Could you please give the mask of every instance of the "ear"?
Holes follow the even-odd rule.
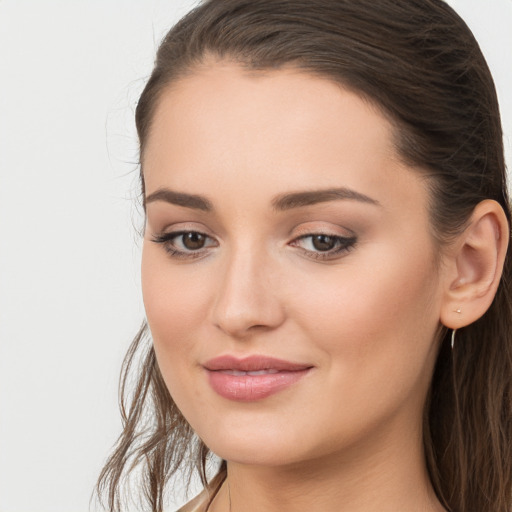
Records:
[[[500,281],[509,240],[510,229],[503,208],[494,200],[484,200],[476,206],[466,228],[453,244],[447,254],[444,268],[446,272],[445,288],[440,321],[446,326],[452,329],[457,329],[470,324],[477,320],[487,311],[493,300]]]

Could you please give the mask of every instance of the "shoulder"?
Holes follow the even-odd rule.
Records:
[[[206,512],[209,501],[209,496],[207,492],[203,491],[201,493],[178,510],[177,512]]]

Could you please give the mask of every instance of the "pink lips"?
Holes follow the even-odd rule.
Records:
[[[209,382],[214,391],[224,398],[237,401],[256,401],[267,397],[289,387],[307,374],[313,366],[294,363],[264,356],[252,356],[241,359],[227,355],[215,358],[205,363],[204,367],[208,374]]]

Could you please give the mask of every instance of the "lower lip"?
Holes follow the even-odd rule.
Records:
[[[230,400],[245,402],[255,401],[263,399],[279,392],[291,386],[301,379],[309,372],[310,368],[294,371],[281,371],[277,373],[257,375],[234,375],[220,371],[213,371],[207,370],[210,384],[214,391],[221,396]]]

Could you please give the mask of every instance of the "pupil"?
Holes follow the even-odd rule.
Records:
[[[183,244],[187,249],[191,250],[195,250],[203,248],[205,241],[205,236],[199,233],[192,232],[182,235],[182,240]]]
[[[315,235],[312,240],[314,248],[320,251],[327,251],[333,249],[335,245],[335,238],[327,235]]]

